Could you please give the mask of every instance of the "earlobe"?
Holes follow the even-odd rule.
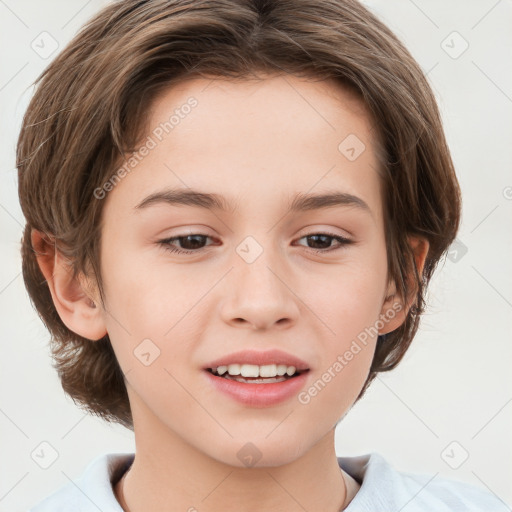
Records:
[[[97,299],[90,297],[85,291],[79,278],[73,278],[71,265],[57,249],[53,239],[36,230],[32,230],[31,236],[32,246],[35,251],[38,264],[46,280],[56,309],[63,323],[72,331],[87,339],[94,340],[102,339],[107,333],[103,316]]]
[[[379,330],[379,334],[386,334],[393,331],[402,325],[415,301],[416,293],[411,293],[407,301],[399,296],[396,291],[395,283],[391,282],[388,286],[386,295],[381,312],[380,318],[384,324],[383,328]],[[415,236],[411,236],[407,238],[413,251],[415,265],[418,273],[421,277],[423,271],[429,248],[429,243],[427,239]],[[407,276],[409,288],[414,291],[416,285],[414,275]]]

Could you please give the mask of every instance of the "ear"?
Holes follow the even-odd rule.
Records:
[[[35,251],[38,264],[46,280],[56,309],[63,323],[72,331],[85,338],[92,340],[102,339],[107,333],[98,297],[86,292],[80,281],[86,282],[85,278],[81,275],[73,280],[71,265],[56,248],[54,241],[39,231],[32,229],[31,236],[32,246]]]
[[[379,330],[379,334],[385,334],[393,331],[402,325],[416,298],[416,293],[411,293],[407,300],[400,298],[396,292],[396,286],[393,281],[388,286],[381,312],[380,318],[384,323],[384,327]],[[429,241],[421,237],[409,236],[408,241],[413,251],[415,263],[418,273],[421,277],[429,248]],[[406,277],[410,290],[416,289],[414,276],[410,275]]]

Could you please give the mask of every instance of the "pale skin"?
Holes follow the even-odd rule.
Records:
[[[260,81],[242,81],[195,79],[166,90],[153,102],[147,135],[192,96],[199,102],[104,199],[101,263],[107,301],[103,309],[94,281],[83,278],[72,281],[64,259],[50,250],[38,258],[60,317],[70,329],[93,342],[108,333],[125,378],[134,422],[136,458],[124,481],[124,501],[131,512],[150,510],[172,512],[196,509],[202,512],[319,510],[333,512],[345,507],[357,491],[358,484],[338,467],[334,445],[335,424],[353,405],[368,375],[376,341],[376,335],[325,388],[306,405],[295,397],[277,405],[261,408],[242,405],[208,386],[202,374],[205,363],[240,349],[281,349],[309,362],[308,388],[364,330],[400,303],[400,310],[384,323],[380,335],[398,329],[413,301],[399,298],[394,283],[388,280],[381,191],[374,129],[360,100],[333,82],[312,82],[289,75],[269,76]],[[194,189],[223,196],[230,206],[227,211],[160,203],[141,209],[133,208],[151,193],[165,188]],[[359,197],[369,208],[348,204],[291,213],[287,208],[294,193],[317,194],[336,191]],[[132,353],[144,339],[149,339],[160,349],[160,356],[146,367]],[[352,162],[337,147],[350,134],[355,134],[367,148]],[[183,238],[167,245],[196,252],[184,255],[166,251],[159,241],[189,234],[205,235],[195,250]],[[237,253],[237,246],[250,235],[262,249],[261,255],[250,264]],[[253,443],[262,455],[255,467],[246,467],[236,455],[247,442]],[[425,240],[411,237],[417,268],[421,273],[429,247]],[[316,242],[307,237],[325,233],[350,239],[353,243],[341,246],[332,236]],[[32,240],[37,244],[40,234],[34,231]]]

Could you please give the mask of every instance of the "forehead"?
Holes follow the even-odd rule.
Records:
[[[368,195],[377,194],[375,174],[378,166],[375,150],[376,139],[367,109],[357,95],[343,87],[337,81],[300,78],[292,75],[269,75],[257,79],[195,78],[176,84],[160,93],[150,106],[149,120],[141,145],[152,146],[135,164],[127,177],[118,184],[108,198],[121,195],[133,207],[149,194],[162,187],[203,189],[233,198],[258,194],[268,196],[269,192],[284,191],[287,198],[298,192],[339,187],[340,179],[347,193],[360,192],[364,182]]]
[[[195,78],[176,84],[160,93],[154,100],[150,108],[148,131],[169,121],[173,113],[182,109],[191,110],[190,114],[186,112],[173,121],[173,128],[186,125],[192,128],[199,124],[205,129],[209,129],[208,140],[229,142],[225,136],[229,129],[235,127],[240,138],[247,136],[247,146],[271,133],[273,138],[280,134],[277,143],[287,136],[297,136],[295,128],[299,127],[304,139],[317,139],[320,132],[328,130],[342,134],[344,129],[349,128],[359,132],[362,138],[372,132],[369,112],[358,94],[334,79],[322,80],[313,77],[303,78],[286,74],[276,74],[244,79],[228,79],[223,77]],[[193,100],[199,105],[191,109],[185,106]],[[256,131],[255,128],[268,127],[265,131]],[[182,123],[188,116],[190,121]]]

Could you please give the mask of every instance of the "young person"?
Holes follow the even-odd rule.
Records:
[[[424,292],[437,265],[455,237],[460,219],[460,193],[434,97],[418,65],[390,30],[355,0],[281,0],[149,1],[122,0],[109,5],[93,18],[43,73],[24,119],[17,149],[20,201],[27,222],[22,243],[23,277],[33,302],[51,335],[54,360],[65,392],[95,415],[134,430],[136,454],[106,454],[93,460],[79,480],[58,490],[31,510],[176,511],[260,510],[383,511],[503,510],[503,504],[485,491],[457,482],[398,473],[378,455],[347,458],[335,456],[334,427],[363,394],[377,374],[397,366],[414,338],[424,309]]]

